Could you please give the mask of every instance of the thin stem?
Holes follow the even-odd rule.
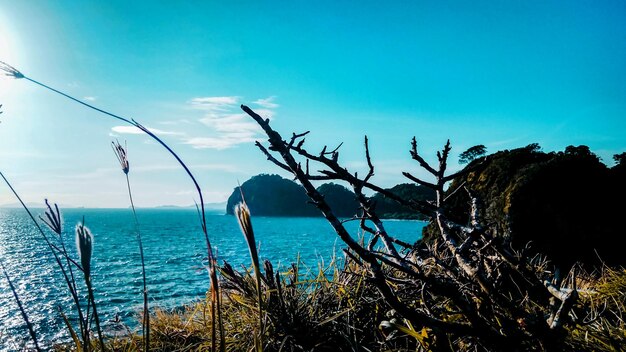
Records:
[[[37,351],[41,351],[40,347],[39,347],[35,332],[32,325],[29,320],[13,284],[9,277],[7,272],[2,261],[0,261],[0,265],[2,269],[4,275],[9,285],[11,290],[20,310],[22,317],[26,324],[30,334],[33,340]]]
[[[150,329],[148,303],[148,293],[147,288],[144,255],[143,247],[138,219],[135,208],[128,174],[126,173],[126,178],[129,197],[131,208],[133,213],[139,246],[140,251],[140,255],[142,270],[143,287],[144,313],[143,323],[144,341],[144,351],[148,351],[150,346],[149,341]]]
[[[79,318],[81,334],[84,343],[88,342],[87,329],[84,325],[88,324],[84,319],[80,305],[80,301],[78,297],[76,283],[72,268],[70,263],[69,256],[66,249],[62,235],[63,234],[59,234],[61,245],[62,250],[67,262],[68,268],[70,275],[72,286],[70,290],[72,297],[77,308]]]
[[[83,317],[83,316],[78,297],[76,282],[71,263],[64,243],[63,232],[63,226],[61,218],[61,214],[57,204],[54,202],[54,209],[50,205],[47,199],[44,200],[48,210],[45,213],[47,220],[40,216],[39,219],[45,223],[48,227],[51,230],[59,236],[59,241],[61,245],[62,253],[66,260],[66,261],[70,275],[71,282],[71,286],[69,289],[75,303],[78,312],[81,336],[84,343],[89,338],[85,335],[87,330],[85,325],[87,324]],[[66,323],[69,324],[69,319]]]
[[[104,114],[125,122],[130,124],[134,124],[131,121],[125,118],[106,111],[84,102],[69,95],[49,86],[26,76],[22,77],[31,82],[50,90],[63,96],[80,104]]]
[[[254,271],[255,270],[257,294],[259,321],[259,330],[258,334],[259,334],[257,342],[257,352],[263,352],[262,342],[264,326],[263,321],[264,319],[262,307],[262,303],[261,280],[259,267],[255,265]]]
[[[216,301],[217,301],[214,287],[211,284],[211,340],[211,351],[215,352],[217,350],[216,349],[215,345],[217,340],[216,331]],[[210,273],[211,278],[211,280],[213,276],[212,273]]]
[[[86,274],[85,277],[86,287],[87,285],[89,299],[93,308],[93,318],[95,319],[96,325],[99,341],[102,351],[106,351],[102,333],[100,325],[99,314],[98,316],[95,300],[91,283],[91,278],[89,274]]]

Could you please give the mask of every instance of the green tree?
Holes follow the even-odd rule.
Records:
[[[621,152],[623,153],[613,155],[613,158],[617,165],[626,165],[626,152]]]
[[[486,147],[483,145],[477,145],[472,147],[471,147],[464,152],[459,155],[459,163],[462,164],[466,164],[476,159],[477,158],[484,156],[486,153]]]
[[[541,149],[540,145],[537,143],[530,143],[532,144],[528,144],[524,149],[531,152],[539,152]]]

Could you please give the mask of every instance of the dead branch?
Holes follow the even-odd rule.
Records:
[[[532,349],[558,345],[561,328],[568,323],[568,316],[577,298],[577,288],[569,290],[546,284],[532,268],[529,259],[513,252],[497,241],[493,225],[482,223],[480,199],[463,183],[455,189],[452,194],[464,187],[470,199],[470,224],[459,224],[446,217],[444,188],[447,183],[474,170],[480,163],[446,176],[447,164],[451,149],[449,139],[437,154],[438,168],[433,167],[418,153],[416,138],[412,139],[410,152],[412,159],[435,178],[435,182],[425,181],[407,172],[402,174],[412,181],[435,190],[437,200],[433,203],[406,199],[372,183],[375,168],[371,159],[368,137],[364,138],[365,159],[368,167],[365,177],[360,178],[357,173],[351,173],[338,162],[340,145],[329,152],[325,145],[319,154],[310,153],[304,147],[304,136],[309,133],[293,134],[288,143],[263,119],[246,106],[242,106],[243,110],[257,122],[268,136],[269,146],[266,150],[259,142],[258,147],[272,163],[289,172],[300,182],[311,201],[321,212],[347,247],[346,254],[352,261],[366,268],[372,283],[389,306],[416,327],[424,326],[434,330],[434,336],[474,337],[479,345],[499,351],[516,344]],[[377,215],[374,202],[364,194],[364,189],[375,191],[403,206],[431,217],[439,233],[433,243],[416,247],[395,238],[388,233],[383,222]],[[351,185],[363,215],[341,222],[310,181],[331,180],[343,181]],[[345,221],[357,221],[363,231],[373,236],[367,247],[355,241],[344,227]],[[421,302],[417,305],[403,298],[404,293],[416,291],[421,293]],[[553,293],[562,303],[550,309],[547,298]],[[317,163],[322,166],[317,175],[310,175],[309,162]],[[305,159],[305,171],[295,159],[294,155]],[[406,255],[400,255],[395,244],[409,250]],[[546,312],[550,312],[550,319],[545,321]],[[448,315],[459,315],[452,321]]]

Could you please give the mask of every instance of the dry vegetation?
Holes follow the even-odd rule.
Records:
[[[324,273],[299,280],[295,279],[295,268],[279,275],[282,293],[271,287],[264,274],[263,318],[268,322],[263,332],[264,350],[269,351],[425,351],[442,349],[436,345],[435,331],[426,327],[418,328],[395,313],[383,300],[372,285],[362,267],[349,259],[346,267],[340,270],[334,264]],[[585,315],[583,320],[569,328],[561,350],[582,351],[622,351],[626,342],[623,318],[625,294],[626,271],[611,271],[591,282],[586,282],[588,288],[581,291],[581,303],[574,307],[574,311]],[[152,313],[151,328],[152,334],[151,349],[157,351],[182,351],[211,350],[210,315],[210,300],[186,306],[184,311],[166,312],[158,310]],[[224,275],[223,284],[228,296],[222,306],[224,318],[227,351],[254,351],[254,330],[259,318],[254,287],[254,278],[250,271],[232,276]],[[109,346],[115,351],[137,351],[141,345],[141,336],[136,335],[129,339],[117,340]],[[480,346],[475,345],[469,337],[459,337],[445,342],[453,345],[455,350],[485,350]],[[422,297],[411,297],[411,292],[404,292],[403,299],[421,301]],[[522,346],[512,346],[500,350],[533,350]],[[593,300],[594,309],[589,310],[589,300]],[[594,291],[601,285],[607,290]],[[622,307],[608,307],[618,304]],[[443,298],[441,304],[446,305]]]

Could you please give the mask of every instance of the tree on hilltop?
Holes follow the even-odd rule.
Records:
[[[481,144],[482,145],[477,145],[469,148],[464,152],[459,155],[459,164],[466,164],[476,159],[485,155],[487,150],[485,146]]]

